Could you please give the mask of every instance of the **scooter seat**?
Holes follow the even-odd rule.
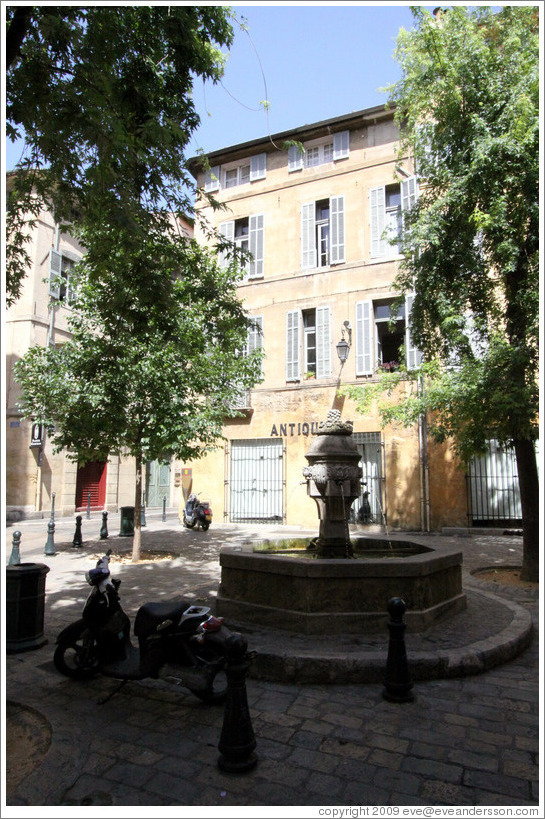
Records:
[[[175,601],[155,602],[145,603],[138,611],[135,619],[134,628],[134,632],[137,637],[146,637],[155,632],[158,626],[168,619],[177,625],[184,611],[191,606],[190,602],[183,600],[176,600]]]

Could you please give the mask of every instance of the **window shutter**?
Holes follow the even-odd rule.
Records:
[[[388,245],[387,240],[381,238],[385,228],[385,190],[384,186],[374,188],[370,189],[370,227],[371,249],[371,257],[378,257],[388,255],[387,251]]]
[[[302,169],[304,164],[304,153],[300,149],[299,145],[290,145],[288,149],[288,172],[293,172]]]
[[[49,287],[48,292],[51,297],[58,299],[60,298],[62,280],[62,254],[60,253],[52,247],[50,251],[49,268]]]
[[[248,354],[252,353],[253,351],[257,349],[261,350],[263,346],[263,316],[255,316],[251,318],[257,326],[249,329],[248,333],[247,350]],[[263,375],[263,363],[261,363],[261,375]]]
[[[286,381],[296,381],[300,380],[299,350],[299,338],[300,314],[298,310],[287,312],[287,328],[286,351]]]
[[[331,373],[331,352],[330,307],[318,307],[316,310],[316,378],[330,377]]]
[[[365,301],[356,303],[356,375],[371,375],[373,371],[372,342],[373,332],[373,328],[371,320],[372,312],[372,303],[369,299]]]
[[[341,159],[348,158],[349,156],[349,131],[343,131],[334,134],[333,141],[333,157],[334,161]]]
[[[344,212],[344,196],[331,197],[330,201],[331,227],[331,239],[330,264],[336,264],[345,262],[345,235]]]
[[[225,222],[219,225],[219,233],[223,236],[230,242],[234,242],[234,220],[227,222]],[[227,250],[219,252],[219,262],[222,267],[226,267],[229,263],[230,259],[230,256]]]
[[[206,170],[205,177],[205,191],[210,192],[219,190],[220,184],[220,180],[221,166],[214,166]]]
[[[414,295],[407,295],[405,299],[405,309],[406,323],[405,336],[406,358],[406,365],[408,370],[412,370],[419,366],[422,360],[422,353],[413,343],[410,330],[410,315],[414,299]]]
[[[315,214],[315,202],[303,204],[301,208],[301,265],[302,269],[316,268],[316,247]]]
[[[401,181],[401,204],[403,212],[410,210],[416,202],[418,198],[418,184],[416,176],[412,176]]]
[[[250,158],[250,181],[253,181],[267,177],[266,176],[266,153],[260,153],[262,154],[255,155]]]
[[[249,267],[249,278],[259,277],[263,276],[264,260],[264,218],[263,214],[249,216],[249,250],[253,257]]]

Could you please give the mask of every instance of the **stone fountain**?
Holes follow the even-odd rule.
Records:
[[[395,536],[350,539],[348,523],[350,508],[360,491],[361,471],[358,452],[352,440],[352,425],[341,421],[339,411],[330,411],[327,421],[321,423],[306,457],[308,464],[303,470],[309,496],[316,501],[319,517],[319,535],[311,541],[276,545],[247,542],[235,547],[223,547],[220,553],[221,581],[217,599],[216,613],[242,625],[246,623],[294,631],[305,634],[371,633],[384,630],[388,615],[387,607],[390,598],[399,597],[405,601],[407,608],[405,619],[409,631],[423,631],[446,614],[452,614],[466,608],[466,597],[462,590],[462,553],[449,547],[432,548],[420,539]]]

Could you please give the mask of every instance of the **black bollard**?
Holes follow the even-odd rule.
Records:
[[[102,515],[102,525],[100,531],[100,539],[106,539],[109,537],[108,533],[107,522],[108,512],[103,510]]]
[[[233,773],[243,773],[253,768],[257,762],[257,757],[254,752],[256,745],[247,699],[246,686],[245,682],[249,664],[247,652],[247,641],[241,634],[234,632],[227,639],[228,647],[227,662],[225,670],[228,684],[225,703],[223,727],[218,747],[220,754],[218,765],[222,770]]]
[[[389,701],[401,703],[414,701],[412,690],[413,684],[410,677],[404,635],[406,627],[403,618],[406,608],[405,602],[400,598],[392,598],[388,604],[388,610],[391,619],[388,623],[388,628],[390,633],[386,669],[384,681],[383,697]]]
[[[44,550],[44,554],[50,556],[56,555],[54,543],[54,537],[55,525],[52,519],[48,523],[48,533],[46,542]]]
[[[91,492],[88,492],[87,501],[87,506],[86,519],[90,519],[91,515],[90,516],[91,500]]]
[[[82,540],[82,515],[76,516],[75,531],[72,544],[74,548],[75,547],[82,546],[83,541]]]
[[[12,542],[12,551],[9,560],[8,565],[19,565],[21,561],[20,556],[20,551],[21,531],[15,531],[13,535]]]
[[[162,522],[166,522],[166,496],[164,496],[163,499],[162,521]]]

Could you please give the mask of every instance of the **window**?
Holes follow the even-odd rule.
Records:
[[[309,309],[289,311],[287,315],[286,358],[286,381],[299,381],[301,377],[301,370],[318,378],[330,377],[331,373],[331,328],[330,308],[326,306]]]
[[[220,188],[227,189],[258,180],[266,178],[266,153],[261,153],[251,157],[236,165],[230,165],[223,168],[223,179],[222,183],[222,165],[210,167],[205,173],[205,191],[208,192],[218,191]]]
[[[403,180],[398,184],[377,187],[370,189],[370,212],[371,258],[397,255],[400,251],[400,242],[403,226],[403,213],[409,210],[414,204],[418,197],[418,186],[416,177],[413,176]],[[390,243],[397,238],[397,243]]]
[[[49,296],[63,302],[67,305],[72,305],[75,299],[75,292],[73,287],[72,272],[75,264],[75,260],[70,258],[51,247],[50,255],[49,274]]]
[[[401,363],[402,347],[405,348],[406,365],[408,369],[414,369],[421,363],[422,357],[420,352],[413,343],[410,332],[410,313],[414,296],[410,295],[405,298],[405,303],[401,305],[395,317],[395,323],[391,324],[391,308],[394,300],[368,300],[356,303],[356,375],[371,375],[376,369],[391,370]]]
[[[333,141],[330,137],[320,140],[312,141],[304,145],[302,152],[299,145],[291,145],[288,150],[288,172],[292,172],[347,158],[349,157],[349,131],[343,131],[333,134]]]
[[[342,263],[345,261],[345,234],[344,211],[344,196],[339,196],[302,205],[301,212],[301,269],[307,269]]]
[[[244,266],[248,278],[259,278],[263,276],[264,264],[264,214],[257,214],[223,223],[219,225],[219,231],[224,237],[235,244],[240,250],[249,251],[252,255],[252,259]],[[221,264],[225,265],[228,261],[228,254],[224,252],[221,256]]]
[[[256,349],[263,350],[263,316],[254,316],[253,319],[255,326],[249,329],[245,353],[248,354],[252,353]],[[263,376],[263,362],[261,362],[261,376]]]

